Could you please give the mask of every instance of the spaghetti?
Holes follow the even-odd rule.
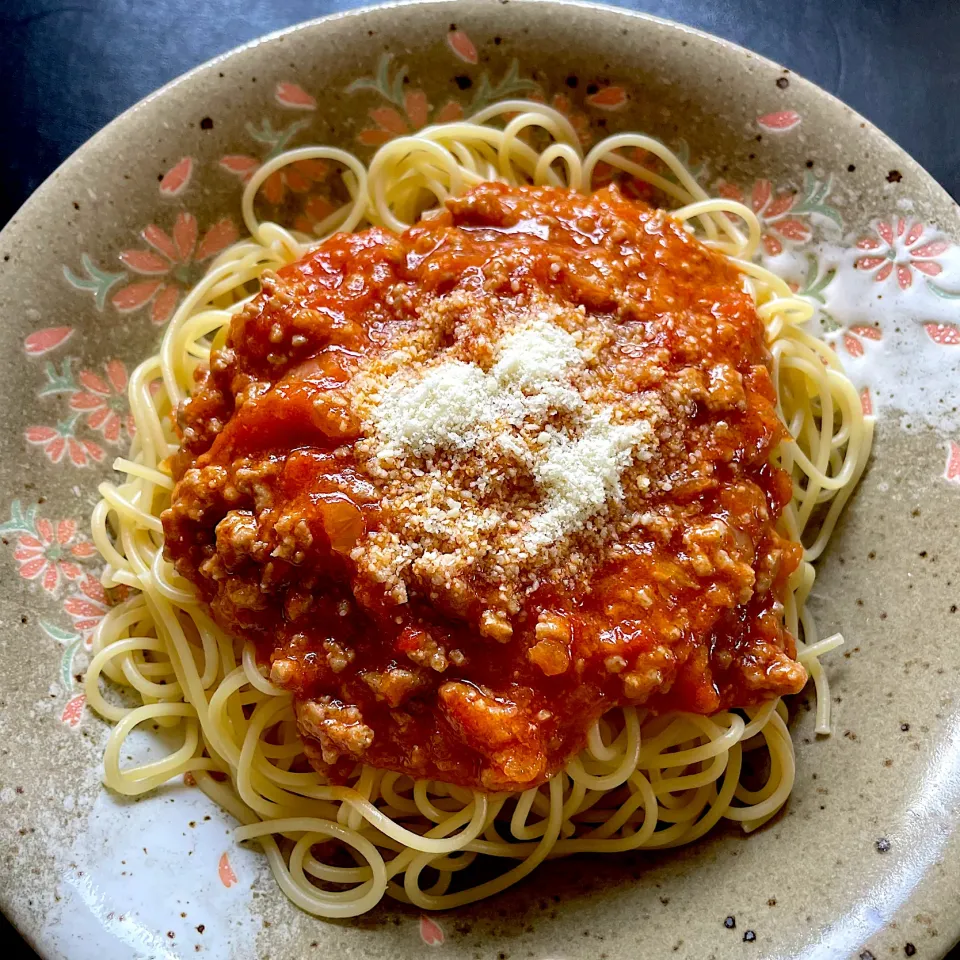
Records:
[[[783,619],[817,688],[817,733],[829,732],[829,691],[819,657],[843,642],[839,636],[820,639],[805,603],[814,582],[813,561],[820,555],[868,459],[873,427],[833,351],[802,327],[814,311],[779,278],[751,261],[761,238],[756,216],[740,203],[708,196],[675,155],[654,139],[636,134],[612,135],[584,155],[570,122],[548,106],[505,100],[462,122],[437,125],[384,144],[367,167],[342,149],[310,147],[288,151],[258,169],[244,191],[241,210],[250,236],[222,253],[176,311],[158,354],[142,362],[130,380],[130,403],[137,430],[129,456],[114,465],[128,478],[119,486],[104,482],[92,520],[94,539],[106,563],[103,585],[136,591],[108,612],[97,631],[85,685],[89,704],[114,726],[104,757],[106,786],[129,797],[146,793],[174,777],[191,774],[201,789],[240,822],[237,840],[258,840],[284,893],[302,909],[322,917],[352,917],[372,909],[385,894],[428,910],[454,908],[505,890],[549,857],[672,847],[693,842],[725,818],[753,831],[779,811],[794,785],[794,756],[782,701],[705,716],[677,711],[656,715],[642,707],[618,706],[592,725],[585,748],[547,782],[519,793],[489,793],[358,764],[345,786],[331,782],[306,766],[291,695],[264,675],[252,644],[228,636],[215,624],[191,585],[165,560],[161,517],[175,487],[166,461],[180,449],[170,416],[190,393],[195,370],[208,363],[234,315],[254,297],[261,275],[301,259],[318,241],[256,217],[256,192],[270,175],[292,162],[320,158],[339,165],[348,200],[316,229],[321,238],[374,224],[399,234],[451,197],[486,181],[553,186],[590,194],[601,175],[625,175],[648,184],[677,206],[671,213],[738,268],[765,327],[779,414],[792,437],[778,446],[774,459],[793,479],[793,497],[780,518],[781,535],[803,545],[803,560],[790,580]],[[182,741],[164,758],[128,768],[120,764],[125,739],[143,724],[170,729]],[[501,859],[506,867],[497,877],[477,884],[464,872],[480,856]],[[753,790],[742,777],[745,752],[766,757],[767,782]],[[141,706],[119,706],[104,696],[100,677],[133,691]],[[634,159],[639,154],[655,159],[657,171]],[[330,850],[348,850],[349,863]]]

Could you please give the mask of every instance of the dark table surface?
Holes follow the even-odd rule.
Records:
[[[213,56],[260,35],[300,21],[360,5],[352,0],[66,0],[0,0],[0,103],[5,123],[0,141],[0,224],[4,223],[60,162],[117,114],[175,76]],[[734,41],[767,56],[821,85],[870,119],[914,156],[958,200],[960,193],[960,0],[629,0],[621,5],[680,21]],[[6,957],[32,956],[13,933],[0,916],[0,940]],[[960,949],[950,959],[960,960]]]

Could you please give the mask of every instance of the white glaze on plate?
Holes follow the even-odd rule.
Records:
[[[196,788],[175,780],[159,791],[137,801],[119,797],[101,788],[85,823],[63,860],[57,893],[60,898],[49,918],[43,937],[66,960],[119,960],[132,957],[169,960],[205,955],[240,960],[257,960],[255,937],[261,926],[252,909],[252,887],[259,882],[272,882],[260,851],[237,845],[231,837],[235,822]],[[161,755],[151,734],[133,734],[128,741],[139,759],[158,759]],[[226,887],[216,866],[225,852],[237,881]]]

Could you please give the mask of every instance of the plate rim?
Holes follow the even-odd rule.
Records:
[[[135,114],[178,87],[207,72],[229,59],[292,34],[346,20],[385,15],[402,9],[446,5],[452,0],[388,0],[388,1],[331,13],[274,30],[233,47],[186,70],[126,108],[77,147],[44,179],[16,210],[0,231],[0,240],[4,239],[9,228],[45,194],[50,183],[65,173],[90,148],[111,136]],[[861,123],[868,134],[882,139],[904,157],[923,180],[933,184],[960,216],[960,204],[939,181],[922,166],[905,147],[843,100],[800,73],[773,59],[740,44],[704,30],[664,17],[593,0],[473,0],[478,6],[493,9],[510,1],[517,5],[568,8],[614,14],[639,23],[650,23],[690,35],[733,53],[740,59],[752,59],[777,70],[785,71]]]

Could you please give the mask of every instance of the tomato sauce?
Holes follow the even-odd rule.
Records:
[[[799,691],[807,678],[781,616],[787,583],[803,552],[774,529],[791,493],[790,479],[770,459],[785,432],[776,414],[762,325],[734,267],[665,214],[608,189],[587,197],[560,190],[483,184],[399,237],[378,229],[329,238],[300,261],[264,278],[262,293],[233,320],[227,339],[178,415],[183,447],[173,463],[178,484],[163,519],[167,555],[200,592],[225,630],[253,641],[275,684],[291,690],[310,762],[336,781],[359,763],[488,790],[518,790],[542,783],[580,749],[595,719],[619,703],[708,714]],[[411,507],[400,508],[399,490],[433,470],[444,480],[442,455],[418,472],[408,464],[386,478],[370,468],[372,400],[362,391],[375,369],[388,378],[446,354],[488,370],[496,358],[498,331],[532,304],[550,303],[601,344],[589,364],[589,387],[613,410],[644,396],[660,410],[655,457],[623,474],[624,495],[552,552],[563,571],[529,567],[501,577],[479,537],[445,547],[467,572],[445,581],[429,568]],[[387,573],[376,567],[381,548],[413,550],[417,561]],[[535,505],[536,491],[523,477],[515,483]],[[411,362],[394,359],[414,343]]]

